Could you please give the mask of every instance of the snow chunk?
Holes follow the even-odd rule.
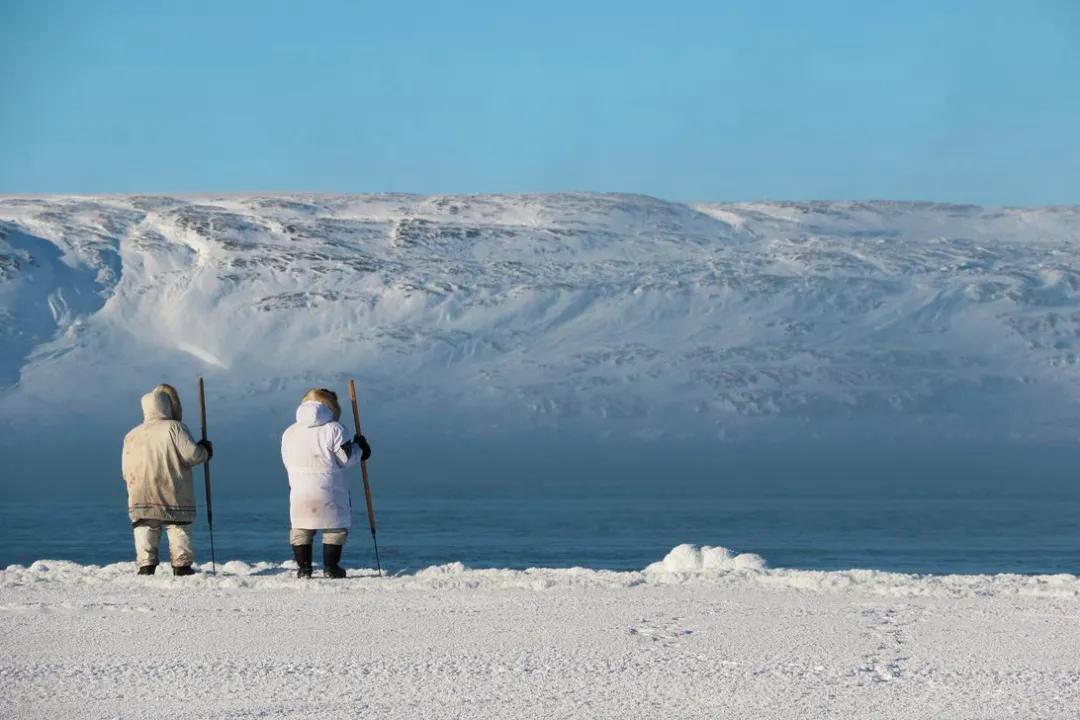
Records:
[[[688,544],[681,544],[670,551],[663,560],[651,564],[645,568],[645,573],[717,573],[738,570],[766,570],[766,562],[761,556],[751,553],[734,554],[725,547],[699,546]]]
[[[247,563],[237,560],[233,560],[225,563],[221,568],[223,573],[239,575],[248,575],[252,574],[252,567]]]
[[[460,562],[454,562],[441,565],[431,566],[417,571],[416,577],[426,578],[434,578],[453,575],[458,575],[462,574],[466,571],[466,567]]]

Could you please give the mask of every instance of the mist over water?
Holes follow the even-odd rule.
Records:
[[[866,433],[818,439],[771,435],[765,425],[761,441],[693,437],[648,439],[635,437],[628,426],[613,421],[604,437],[581,428],[553,429],[505,425],[499,433],[477,435],[455,418],[440,427],[419,420],[411,432],[398,425],[379,425],[377,414],[372,412],[365,431],[376,451],[370,465],[377,492],[404,500],[434,493],[443,496],[495,494],[528,497],[637,494],[683,497],[688,502],[726,496],[875,497],[1080,497],[1076,449],[1072,445],[940,440],[909,434],[873,437]],[[101,423],[78,425],[78,438],[72,439],[58,425],[17,440],[0,440],[3,482],[0,486],[0,500],[95,500],[124,496],[124,486],[120,474],[120,449],[123,436],[137,421],[129,411],[120,421],[104,412]],[[278,493],[288,485],[280,457],[280,434],[292,420],[290,412],[281,416],[211,417],[211,438],[215,443],[213,471],[215,494],[260,500]]]

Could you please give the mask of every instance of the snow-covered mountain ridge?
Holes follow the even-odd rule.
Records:
[[[162,378],[206,375],[216,397],[254,413],[293,399],[305,386],[359,377],[380,416],[405,422],[434,413],[472,419],[470,430],[498,433],[508,422],[537,426],[581,425],[602,433],[615,422],[644,437],[696,434],[733,439],[748,431],[819,433],[876,428],[977,437],[1076,439],[1080,424],[1080,207],[998,209],[925,203],[861,202],[682,204],[631,195],[558,194],[501,196],[301,195],[198,197],[5,197],[0,199],[0,416],[5,425],[31,413],[42,419],[107,406]]]

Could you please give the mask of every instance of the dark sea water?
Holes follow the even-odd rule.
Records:
[[[1029,499],[999,497],[865,499],[825,497],[696,498],[692,497],[468,497],[377,498],[379,544],[383,565],[394,571],[412,571],[431,565],[459,561],[471,567],[571,567],[638,569],[663,557],[675,544],[686,543],[717,545],[762,555],[770,566],[824,570],[866,568],[915,573],[1080,573],[1080,500],[1064,498]],[[123,498],[108,502],[58,503],[0,502],[0,566],[30,563],[39,559],[67,559],[90,565],[133,560],[131,533]],[[254,499],[214,498],[216,560],[280,561],[289,560],[287,499]],[[374,567],[372,544],[362,504],[354,506],[354,527],[344,557],[346,567]],[[208,561],[210,541],[202,507],[195,527],[198,561]]]

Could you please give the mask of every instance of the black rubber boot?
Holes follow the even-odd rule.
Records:
[[[294,558],[298,566],[297,573],[297,577],[301,579],[311,578],[312,574],[312,545],[308,544],[306,545],[293,545],[292,547]]]
[[[189,565],[182,566],[173,566],[172,568],[174,576],[189,576],[195,574],[195,570]]]
[[[156,570],[157,565],[156,563],[151,565],[140,566],[138,569],[138,575],[154,575]]]
[[[324,575],[329,578],[333,578],[338,579],[346,577],[346,571],[340,567],[340,562],[342,551],[342,545],[327,544],[323,543],[323,555]]]

